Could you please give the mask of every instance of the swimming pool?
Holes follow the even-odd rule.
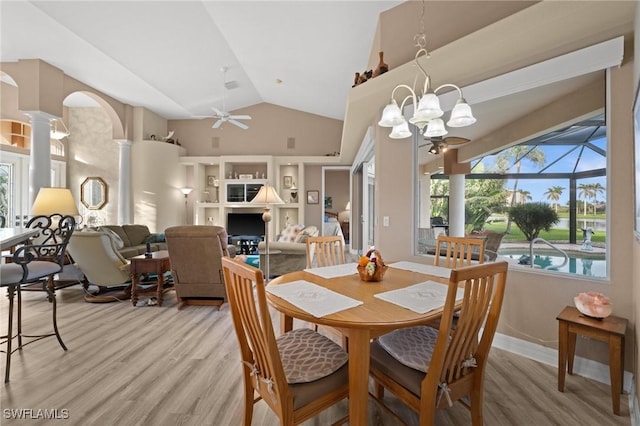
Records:
[[[603,278],[607,277],[605,254],[579,251],[567,251],[569,259],[566,265],[560,268],[565,258],[557,252],[551,249],[546,249],[536,248],[534,251],[534,267],[548,270],[568,273],[585,276]],[[506,248],[499,250],[499,255],[505,257],[519,261],[523,261],[526,266],[529,255],[529,250],[525,248]]]

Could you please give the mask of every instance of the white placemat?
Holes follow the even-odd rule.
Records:
[[[316,317],[321,317],[354,307],[361,305],[362,301],[356,300],[333,291],[304,280],[299,280],[288,283],[279,285],[267,285],[266,291],[287,301],[292,304]]]
[[[423,314],[443,306],[445,302],[448,289],[448,286],[443,284],[432,281],[427,281],[407,287],[382,293],[375,294],[374,297],[387,301],[411,310],[418,313]],[[464,288],[457,291],[456,299],[461,299],[464,295]]]
[[[443,267],[431,265],[422,264],[413,262],[405,261],[401,261],[388,265],[391,267],[407,270],[414,272],[430,275],[432,275],[444,278],[449,278],[451,271],[451,269]]]
[[[357,274],[357,263],[347,263],[345,264],[322,267],[304,269],[304,271],[327,279],[350,275]]]

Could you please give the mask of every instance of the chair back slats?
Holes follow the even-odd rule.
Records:
[[[472,265],[472,260],[477,260],[479,264],[484,262],[485,240],[474,238],[452,237],[444,235],[439,235],[437,241],[434,261],[434,265],[441,266],[453,269]]]
[[[498,262],[477,265],[451,270],[444,310],[428,373],[422,383],[422,397],[430,395],[437,408],[447,407],[448,400],[455,400],[470,393],[474,388],[480,391],[488,355],[500,315],[508,267],[507,262]],[[454,314],[456,310],[456,291],[461,288],[465,288],[455,328],[452,327]],[[434,397],[445,393],[447,398]],[[446,393],[441,387],[446,386]],[[478,375],[475,380],[472,375]]]
[[[235,261],[225,256],[222,260],[227,295],[234,325],[240,346],[244,367],[245,381],[251,381],[254,388],[271,407],[275,412],[282,412],[282,403],[287,400],[289,390],[287,384],[279,353],[266,299],[264,280],[261,270]]]
[[[341,236],[321,236],[317,237],[308,237],[306,242],[307,256],[307,268],[310,268],[314,267],[314,257],[315,259],[315,267],[332,266],[345,263],[344,244]]]

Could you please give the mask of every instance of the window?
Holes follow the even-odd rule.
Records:
[[[533,260],[534,267],[552,271],[601,278],[607,277],[607,160],[607,131],[604,115],[599,115],[472,161],[471,173],[465,179],[465,233],[481,233],[489,231],[507,232],[498,253],[528,267]],[[508,213],[509,207],[532,202],[545,203],[559,215],[559,220],[548,232],[542,231],[539,236],[564,250],[569,256],[566,262],[562,254],[542,244],[534,244],[534,259],[529,259],[528,242],[516,225],[511,223]],[[442,206],[444,197],[448,196],[448,178],[441,173],[425,175],[426,165],[418,167],[421,172],[417,211],[422,215],[445,212]],[[428,227],[425,218],[420,217],[415,248],[417,254],[427,254],[430,233],[423,229]],[[425,158],[429,143],[419,147],[417,158]]]

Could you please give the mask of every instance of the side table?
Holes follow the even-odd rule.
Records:
[[[153,273],[157,274],[157,286],[155,290],[158,304],[158,306],[162,306],[164,289],[164,273],[169,271],[171,267],[168,250],[160,250],[152,253],[152,257],[147,257],[143,254],[130,258],[130,270],[132,281],[131,298],[134,308],[137,303],[139,293],[145,293],[150,291],[154,291],[154,289],[143,291],[139,291],[138,286],[139,278],[140,274],[149,273]]]
[[[575,307],[567,306],[556,318],[559,322],[558,381],[558,390],[564,393],[565,375],[568,367],[569,374],[573,374],[573,364],[575,352],[576,338],[578,334],[608,343],[609,347],[609,363],[613,411],[615,415],[620,415],[620,395],[623,389],[624,359],[624,340],[628,321],[623,318],[612,316],[602,319],[591,318],[580,313]]]

